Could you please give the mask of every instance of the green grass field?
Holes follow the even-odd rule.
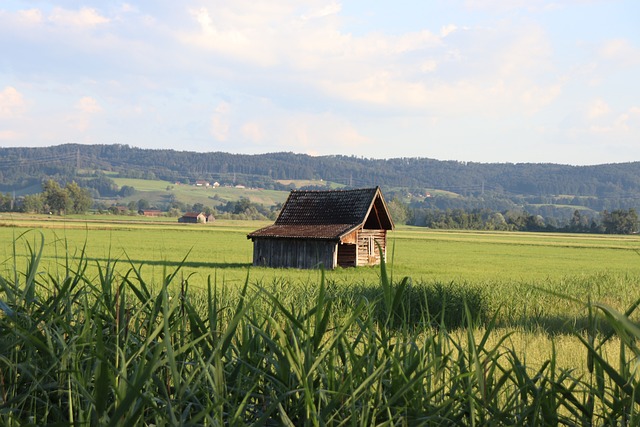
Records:
[[[262,189],[248,188],[222,187],[215,188],[211,187],[207,188],[183,184],[177,185],[173,182],[166,181],[123,178],[111,178],[120,187],[127,185],[135,188],[137,192],[127,198],[119,198],[116,202],[125,204],[131,201],[136,201],[140,199],[146,199],[153,205],[164,205],[172,197],[181,202],[188,204],[202,203],[206,206],[216,206],[231,201],[236,201],[242,198],[246,198],[253,202],[269,206],[285,202],[289,192]],[[111,203],[117,200],[106,200]]]
[[[563,234],[437,231],[414,227],[400,227],[389,234],[388,263],[395,280],[407,276],[416,284],[445,284],[480,292],[494,309],[502,310],[505,318],[514,318],[533,311],[540,316],[567,316],[567,302],[546,294],[543,290],[564,293],[578,298],[602,300],[621,310],[636,298],[637,280],[640,276],[640,236],[574,235]],[[126,271],[130,263],[141,266],[160,284],[165,269],[174,269],[186,258],[182,273],[190,278],[191,286],[203,288],[210,275],[230,287],[243,283],[248,273],[252,283],[268,283],[284,280],[292,285],[318,280],[320,272],[311,270],[252,268],[252,245],[245,235],[269,222],[218,221],[212,225],[197,225],[150,221],[109,222],[107,217],[93,218],[89,221],[50,217],[0,218],[0,255],[5,269],[13,267],[13,239],[25,233],[16,246],[19,257],[25,254],[27,241],[35,244],[39,232],[44,233],[45,245],[43,263],[53,272],[59,264],[61,255],[78,253],[85,245],[88,258],[96,261],[117,260],[121,270]],[[325,273],[329,281],[345,285],[359,284],[372,285],[378,283],[379,271],[375,266],[355,269],[338,269]]]
[[[636,425],[640,401],[640,384],[635,373],[640,329],[612,309],[624,311],[639,298],[639,236],[612,236],[436,231],[404,226],[390,234],[388,261],[392,282],[380,267],[343,269],[325,272],[251,267],[252,247],[245,234],[268,223],[220,221],[206,226],[141,220],[112,222],[102,217],[74,218],[12,215],[0,217],[0,425],[15,425],[51,423],[105,425],[152,424],[261,425],[269,421],[276,425],[534,425]],[[608,305],[587,305],[591,299]],[[476,324],[466,329],[470,316]]]

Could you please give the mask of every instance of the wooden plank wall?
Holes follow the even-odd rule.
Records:
[[[377,230],[361,229],[358,238],[357,266],[376,265],[380,263],[380,256],[378,246],[374,243],[377,242],[381,247],[384,255],[386,259],[386,230]]]
[[[357,244],[339,244],[338,247],[337,262],[338,266],[345,267],[355,267],[357,263],[356,261],[357,249]]]
[[[334,261],[334,254],[337,249],[337,242],[325,241],[282,239],[254,239],[253,265],[257,266],[303,268],[304,269],[319,268],[320,265],[327,269],[331,269],[335,268]]]

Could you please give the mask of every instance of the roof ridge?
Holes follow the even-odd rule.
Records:
[[[352,189],[338,189],[316,190],[300,190],[294,189],[290,191],[293,192],[298,192],[296,193],[305,192],[313,192],[317,193],[328,192],[347,192],[364,191],[368,191],[375,190],[379,189],[379,185],[375,187],[371,187]]]

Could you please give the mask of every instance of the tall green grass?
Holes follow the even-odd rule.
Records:
[[[555,353],[542,365],[531,368],[508,342],[508,334],[493,340],[497,317],[488,312],[482,298],[474,294],[459,294],[445,286],[432,292],[405,279],[392,281],[383,263],[378,284],[343,291],[321,273],[317,282],[291,290],[286,282],[254,283],[249,272],[243,286],[227,288],[213,276],[204,291],[191,289],[180,267],[164,271],[162,283],[149,283],[135,262],[121,266],[119,261],[90,261],[81,250],[76,256],[60,256],[58,269],[43,272],[40,264],[43,240],[27,243],[26,268],[0,278],[0,425],[12,426],[53,424],[90,425],[289,425],[293,426],[422,425],[636,425],[640,398],[636,368],[640,330],[629,319],[637,304],[622,314],[605,305],[586,302],[587,333],[579,336],[590,363],[585,374],[557,366]],[[620,360],[609,361],[601,346],[616,335],[620,343]],[[600,321],[610,325],[611,332],[603,334]],[[90,263],[99,273],[88,274]],[[452,333],[452,325],[464,333]]]

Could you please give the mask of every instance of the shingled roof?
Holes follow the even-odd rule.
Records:
[[[386,209],[379,187],[363,189],[345,190],[311,191],[292,191],[274,224],[251,233],[246,237],[299,238],[335,240],[357,228],[364,225],[372,208],[377,210],[383,210],[380,228],[393,229],[393,224]]]
[[[187,212],[181,217],[188,218],[196,218],[203,213],[199,212]]]

